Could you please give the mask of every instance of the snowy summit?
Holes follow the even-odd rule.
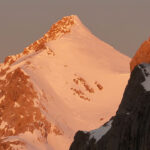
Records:
[[[78,130],[91,130],[97,128],[109,119],[115,112],[120,102],[126,84],[129,77],[129,66],[130,58],[122,54],[106,43],[100,40],[96,37],[85,27],[77,16],[73,15],[63,18],[51,27],[49,31],[41,38],[23,50],[22,53],[12,56],[8,56],[0,67],[0,114],[2,114],[0,118],[0,149],[29,150],[67,150],[73,140],[74,133]]]

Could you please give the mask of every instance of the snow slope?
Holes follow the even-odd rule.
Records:
[[[21,54],[16,58],[14,55],[12,64],[5,62],[2,66],[0,80],[5,82],[7,75],[14,72],[19,68],[18,72],[21,72],[27,79],[26,81],[33,85],[32,87],[36,94],[31,99],[31,103],[33,106],[31,109],[35,108],[36,113],[40,111],[40,121],[42,120],[46,125],[50,123],[50,127],[48,128],[42,126],[42,129],[38,127],[35,129],[23,131],[13,134],[7,134],[3,131],[1,139],[0,142],[14,141],[18,140],[24,143],[21,149],[36,150],[68,150],[74,135],[77,130],[91,130],[97,128],[109,119],[116,111],[121,100],[123,92],[129,76],[129,65],[130,59],[117,51],[112,47],[95,37],[81,22],[77,16],[71,16],[74,22],[70,27],[70,25],[65,28],[68,32],[61,34],[57,31],[57,38],[49,40],[45,40],[43,46],[37,50],[32,49],[32,51],[29,49],[27,54]],[[14,147],[15,150],[21,145],[14,143],[8,146],[10,147]],[[15,108],[19,107],[22,108],[22,103],[18,101],[18,104],[14,104]],[[0,103],[7,100],[2,93]],[[29,110],[28,112],[30,116],[34,116],[34,112]],[[29,124],[33,124],[36,120],[36,114],[34,118]],[[28,98],[28,92],[24,96],[26,101]],[[8,125],[6,130],[11,130]],[[4,67],[10,67],[5,71]],[[9,119],[5,119],[5,123],[7,123]],[[17,126],[13,129],[17,131]],[[16,82],[20,82],[20,78],[19,80]],[[47,121],[43,121],[44,118]],[[14,126],[16,126],[16,122]]]

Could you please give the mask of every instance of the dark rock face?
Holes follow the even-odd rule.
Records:
[[[150,91],[146,91],[141,83],[145,81],[146,77],[150,76],[148,71],[147,73],[146,68],[150,67],[150,65],[143,64],[136,67],[135,68],[131,74],[130,79],[124,93],[122,101],[117,112],[116,111],[116,116],[111,119],[112,121],[111,128],[97,141],[93,136],[91,139],[91,131],[89,132],[83,132],[81,131],[77,132],[74,138],[74,142],[72,144],[70,148],[70,150],[150,150]]]

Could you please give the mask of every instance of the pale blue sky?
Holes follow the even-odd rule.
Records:
[[[98,37],[102,40],[108,43],[126,55],[133,56],[136,51],[144,40],[146,40],[150,35],[150,0],[0,0],[0,62],[8,55],[13,54],[20,52],[27,46],[42,36],[46,32],[48,31],[51,25],[64,16],[73,14],[77,14],[85,25]]]

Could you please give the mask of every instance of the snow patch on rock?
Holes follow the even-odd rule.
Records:
[[[89,132],[90,134],[89,140],[90,139],[94,138],[96,141],[97,143],[102,137],[103,136],[111,129],[111,127],[113,120],[110,120],[108,123],[101,127],[95,130],[93,130]]]
[[[20,108],[20,104],[16,102],[14,103],[14,107],[18,108],[19,106]]]
[[[7,122],[3,121],[2,122],[0,125],[0,129],[4,129],[8,124]]]
[[[141,83],[144,88],[146,91],[150,91],[150,68],[149,64],[143,64],[145,63],[141,64],[138,66],[142,71],[145,78],[145,81]]]

